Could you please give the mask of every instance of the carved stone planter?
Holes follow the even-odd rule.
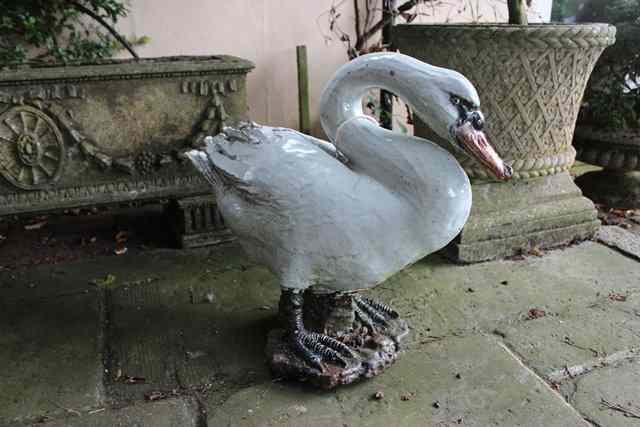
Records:
[[[580,187],[585,195],[595,202],[611,207],[627,209],[633,209],[640,208],[640,133],[632,131],[621,131],[617,132],[597,130],[581,126],[576,129],[574,141],[578,152],[577,156],[580,161],[604,167],[602,171],[589,172],[577,178],[576,182]]]
[[[216,134],[223,123],[246,118],[245,76],[252,67],[251,62],[228,56],[178,57],[125,61],[110,61],[89,65],[25,67],[0,72],[0,215],[56,210],[91,205],[158,199],[181,199],[210,193],[208,186],[185,159],[182,152],[196,144],[207,134]],[[188,209],[177,210],[188,221],[192,214]],[[207,239],[186,239],[205,244]]]
[[[591,236],[599,225],[593,204],[582,195],[569,176],[568,170],[574,162],[575,152],[571,144],[576,120],[585,86],[594,65],[604,48],[615,41],[615,27],[603,24],[586,25],[401,25],[394,27],[393,42],[400,51],[432,64],[457,70],[469,78],[478,90],[486,118],[488,137],[501,155],[514,169],[514,179],[506,183],[490,182],[482,169],[463,155],[456,154],[472,180],[474,201],[470,218],[462,232],[448,248],[449,255],[460,262],[473,262],[513,255],[534,246],[552,246]],[[424,125],[416,123],[416,134],[440,142]]]

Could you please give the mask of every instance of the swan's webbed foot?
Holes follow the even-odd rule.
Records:
[[[335,363],[343,367],[348,366],[348,359],[354,358],[355,354],[348,346],[334,338],[320,333],[308,331],[304,326],[303,319],[303,293],[291,290],[282,290],[279,310],[286,329],[286,339],[294,353],[301,358],[313,370],[317,370],[321,372],[325,371],[325,363]]]
[[[391,319],[399,319],[399,314],[393,309],[384,303],[358,295],[353,296],[354,306],[354,311],[356,316],[361,323],[369,328],[372,332],[376,332],[379,327],[387,327]]]

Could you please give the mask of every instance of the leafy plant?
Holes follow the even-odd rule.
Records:
[[[579,124],[608,129],[631,129],[640,130],[640,0],[592,0],[585,3],[576,19],[580,22],[607,22],[617,26],[617,42],[605,51],[596,65],[586,90],[579,118]]]
[[[0,0],[0,9],[2,13],[0,20],[0,63],[9,64],[28,62],[53,62],[90,61],[111,56],[124,45],[135,56],[128,42],[114,30],[112,25],[127,14],[127,10],[122,0]]]

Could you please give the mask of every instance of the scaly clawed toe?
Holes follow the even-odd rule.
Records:
[[[354,311],[360,322],[375,332],[378,327],[387,327],[389,320],[399,318],[398,313],[393,309],[387,305],[381,302],[357,295],[353,297],[354,303]]]

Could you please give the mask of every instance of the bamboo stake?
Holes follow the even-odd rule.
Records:
[[[516,25],[527,25],[528,21],[525,0],[507,0],[507,4],[509,13],[509,24]]]
[[[309,98],[309,91],[308,68],[306,45],[296,46],[297,62],[298,86],[299,118],[299,128],[302,133],[309,134],[311,129],[310,121]]]

